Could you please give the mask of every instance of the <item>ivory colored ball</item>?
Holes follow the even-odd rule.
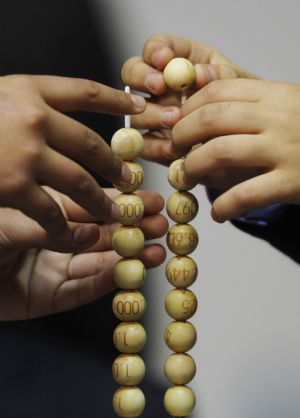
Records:
[[[166,377],[172,384],[177,385],[184,385],[190,382],[194,377],[196,373],[196,363],[192,357],[185,353],[177,353],[170,355],[167,359],[165,363],[164,372]]]
[[[143,217],[144,211],[144,204],[142,199],[138,196],[134,194],[122,194],[114,199],[115,203],[119,206],[120,214],[118,218],[118,222],[119,222],[123,225],[131,225],[135,224]]]
[[[139,384],[143,379],[145,375],[145,366],[144,362],[140,356],[134,354],[128,355],[129,354],[118,355],[113,364],[112,369],[113,376],[116,381],[119,385],[126,386],[134,386]]]
[[[111,148],[122,160],[127,161],[131,161],[140,156],[143,150],[144,142],[143,138],[139,131],[135,129],[131,128],[122,128],[115,132],[112,138],[111,143]]]
[[[173,59],[168,63],[163,72],[163,76],[164,80],[168,86],[170,88],[175,91],[183,91],[190,87],[194,83],[196,76],[194,65],[188,60],[184,58],[178,58]]]
[[[193,259],[187,256],[176,256],[171,258],[166,267],[166,275],[169,282],[171,284],[175,287],[180,288],[185,288],[190,286],[194,283],[196,279],[198,274],[198,270],[197,265]]]
[[[167,244],[170,250],[177,255],[187,255],[193,252],[196,248],[198,244],[198,233],[192,225],[186,224],[176,224],[169,229],[167,236]]]
[[[131,193],[135,191],[140,187],[143,182],[144,178],[144,172],[142,167],[139,163],[135,162],[129,162],[131,161],[127,162],[126,163],[130,168],[132,175],[130,184],[116,185],[115,186],[118,190],[124,193]]]
[[[123,321],[136,321],[140,319],[144,315],[146,308],[146,302],[144,296],[140,292],[136,290],[130,291],[124,290],[118,292],[115,296],[112,303],[112,308],[114,313],[117,318]]]
[[[192,389],[186,386],[178,386],[180,385],[169,388],[167,391],[164,398],[164,402],[165,408],[170,415],[175,418],[181,418],[189,416],[195,407],[196,403],[196,399],[194,393]]]
[[[168,170],[168,180],[171,186],[177,190],[182,191],[186,191],[192,189],[195,185],[196,184],[189,183],[186,179],[186,178],[184,170],[184,161],[183,159],[179,159],[174,161],[173,161]]]
[[[116,328],[114,332],[113,338],[115,346],[118,350],[122,353],[132,354],[140,352],[144,347],[146,343],[146,334],[145,330],[142,325],[136,322],[124,322],[119,324]]]
[[[122,226],[117,229],[114,233],[112,239],[112,244],[114,249],[117,253],[123,257],[134,257],[139,254],[144,247],[144,235],[140,228],[136,227]]]
[[[198,202],[194,195],[188,192],[182,191],[177,191],[172,193],[167,202],[167,212],[169,216],[174,222],[179,223],[187,223],[193,220],[196,216],[198,212]]]
[[[143,285],[146,274],[145,266],[140,260],[136,259],[122,259],[114,266],[114,280],[117,286],[123,289],[137,289]]]
[[[165,331],[165,339],[166,343],[170,349],[177,353],[183,353],[190,350],[195,344],[197,339],[197,335],[195,327],[189,322],[181,321],[174,321],[168,325]]]
[[[173,319],[178,320],[184,321],[192,317],[195,313],[197,309],[197,299],[195,294],[191,290],[185,289],[172,289],[168,294],[165,301],[165,307],[167,312]]]
[[[113,406],[114,410],[119,417],[124,418],[135,418],[141,415],[145,407],[145,397],[143,393],[140,388],[134,387],[120,387],[115,393],[113,397]]]

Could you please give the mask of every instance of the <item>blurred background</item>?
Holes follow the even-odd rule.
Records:
[[[22,73],[51,74],[90,78],[112,85],[121,87],[119,76],[121,65],[129,56],[141,54],[144,42],[151,35],[159,32],[172,33],[196,39],[213,46],[239,65],[267,79],[300,82],[299,22],[300,4],[299,0],[184,0],[0,0],[0,74]],[[200,187],[193,190],[199,201],[199,214],[194,223],[199,231],[199,246],[193,255],[199,266],[199,279],[192,289],[198,295],[199,308],[192,321],[198,328],[198,342],[192,353],[198,365],[198,373],[192,384],[198,400],[193,418],[300,418],[300,284],[299,265],[266,243],[239,230],[229,223],[218,225],[210,219],[210,206],[204,190]],[[83,418],[114,417],[111,406],[112,385],[111,362],[115,356],[111,338],[114,322],[111,312],[111,295],[97,302],[73,311],[45,318],[15,323],[0,323],[0,418]],[[167,417],[161,406],[164,388],[168,386],[162,372],[164,360],[170,353],[163,341],[164,328],[170,320],[164,312],[164,297],[170,289],[162,267],[148,274],[146,289],[148,301],[147,323],[148,339],[147,351],[148,379],[144,388],[149,402],[142,418]],[[167,169],[147,163],[145,188],[158,191],[167,198],[172,192],[166,181]],[[122,122],[95,115],[79,115],[75,116],[108,139]]]

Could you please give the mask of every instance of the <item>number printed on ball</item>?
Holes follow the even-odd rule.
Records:
[[[139,384],[143,379],[145,375],[145,366],[144,362],[141,357],[135,354],[123,354],[118,356],[115,360],[113,364],[112,369],[113,376],[117,383],[123,386],[134,386]]]
[[[135,224],[143,217],[144,211],[144,204],[142,199],[138,196],[134,194],[122,194],[113,200],[118,205],[120,213],[118,220],[121,224],[127,226]]]
[[[144,297],[138,290],[132,291],[123,290],[118,292],[115,296],[112,303],[113,312],[117,318],[123,321],[136,321],[140,319],[144,315],[146,308],[146,302]]]
[[[184,161],[183,159],[180,159],[173,161],[171,165],[169,166],[168,175],[168,180],[171,186],[177,190],[182,191],[186,191],[192,189],[195,185],[196,184],[189,183],[187,182],[184,170]]]
[[[140,187],[143,182],[144,178],[144,172],[142,167],[139,163],[133,162],[126,162],[130,169],[132,174],[130,184],[115,185],[116,189],[124,193],[131,193],[135,191]]]
[[[183,353],[190,350],[195,344],[197,339],[197,335],[195,327],[189,322],[183,321],[174,321],[167,326],[165,333],[165,341],[169,348],[175,352],[179,353]]]
[[[185,289],[172,289],[168,294],[165,301],[165,307],[167,312],[173,319],[178,320],[184,321],[192,317],[195,313],[197,309],[197,299],[195,294],[191,290]]]
[[[116,328],[114,332],[113,338],[115,346],[121,353],[125,353],[132,354],[140,352],[144,347],[146,343],[146,334],[145,330],[142,325],[136,322],[121,322]]]
[[[192,225],[186,224],[178,224],[171,227],[168,232],[167,237],[167,244],[170,250],[174,253],[178,255],[187,255],[193,252],[196,248],[198,244],[198,233]]]
[[[171,258],[168,263],[166,267],[166,275],[168,280],[174,287],[181,288],[185,288],[190,286],[194,283],[196,279],[198,274],[198,270],[197,265],[193,259],[187,256],[176,256]]]
[[[142,391],[137,387],[120,387],[115,393],[113,397],[113,406],[114,410],[119,417],[124,418],[135,418],[141,415],[145,407],[145,397]]]
[[[169,198],[167,202],[167,211],[169,216],[174,222],[181,223],[187,223],[193,220],[196,216],[198,212],[198,202],[194,195],[188,192],[181,191],[177,191],[172,194]]]

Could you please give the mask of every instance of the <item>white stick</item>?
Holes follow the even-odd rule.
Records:
[[[129,115],[125,115],[124,122],[125,128],[131,128],[131,116]],[[130,88],[129,86],[125,86],[125,92],[130,94]]]

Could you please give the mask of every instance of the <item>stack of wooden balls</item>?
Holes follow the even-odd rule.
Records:
[[[186,386],[194,377],[196,372],[196,364],[192,357],[186,353],[193,347],[196,342],[197,336],[195,327],[188,320],[195,314],[197,307],[197,297],[188,287],[192,285],[197,277],[197,265],[188,255],[196,249],[198,242],[198,234],[194,227],[188,223],[196,217],[198,210],[198,202],[194,195],[187,191],[195,186],[186,182],[184,170],[184,160],[180,159],[173,162],[169,167],[168,178],[170,184],[176,191],[169,198],[167,202],[167,211],[169,216],[176,224],[171,227],[167,236],[167,243],[170,250],[176,254],[168,263],[166,269],[167,280],[175,287],[167,296],[165,302],[166,312],[175,320],[167,326],[165,333],[165,341],[169,348],[176,353],[169,356],[165,363],[165,374],[167,378],[174,386],[167,390],[164,401],[167,412],[174,417],[186,417],[193,411],[196,402],[194,393],[190,387]],[[163,74],[165,82],[172,90],[184,92],[195,81],[195,72],[193,64],[188,60],[181,58],[174,58],[166,67]]]
[[[130,128],[122,128],[114,134],[111,145],[114,152],[126,162],[132,171],[132,177],[131,184],[117,187],[123,193],[114,200],[119,205],[120,212],[119,221],[121,225],[113,235],[113,247],[116,252],[123,257],[116,265],[114,269],[114,279],[118,287],[122,289],[116,295],[113,300],[113,311],[117,318],[123,321],[115,329],[113,338],[115,346],[122,354],[117,357],[113,364],[113,375],[116,381],[121,387],[115,393],[113,399],[113,407],[118,416],[126,418],[134,418],[140,416],[145,406],[145,398],[143,393],[137,386],[145,376],[145,364],[141,357],[136,354],[144,348],[146,341],[146,334],[142,325],[137,322],[144,314],[146,306],[145,298],[137,289],[141,287],[145,278],[145,268],[143,264],[137,257],[144,246],[144,235],[140,228],[134,225],[143,217],[144,207],[142,199],[134,193],[142,183],[144,175],[141,165],[132,161],[140,155],[143,149],[143,138],[137,130]]]

